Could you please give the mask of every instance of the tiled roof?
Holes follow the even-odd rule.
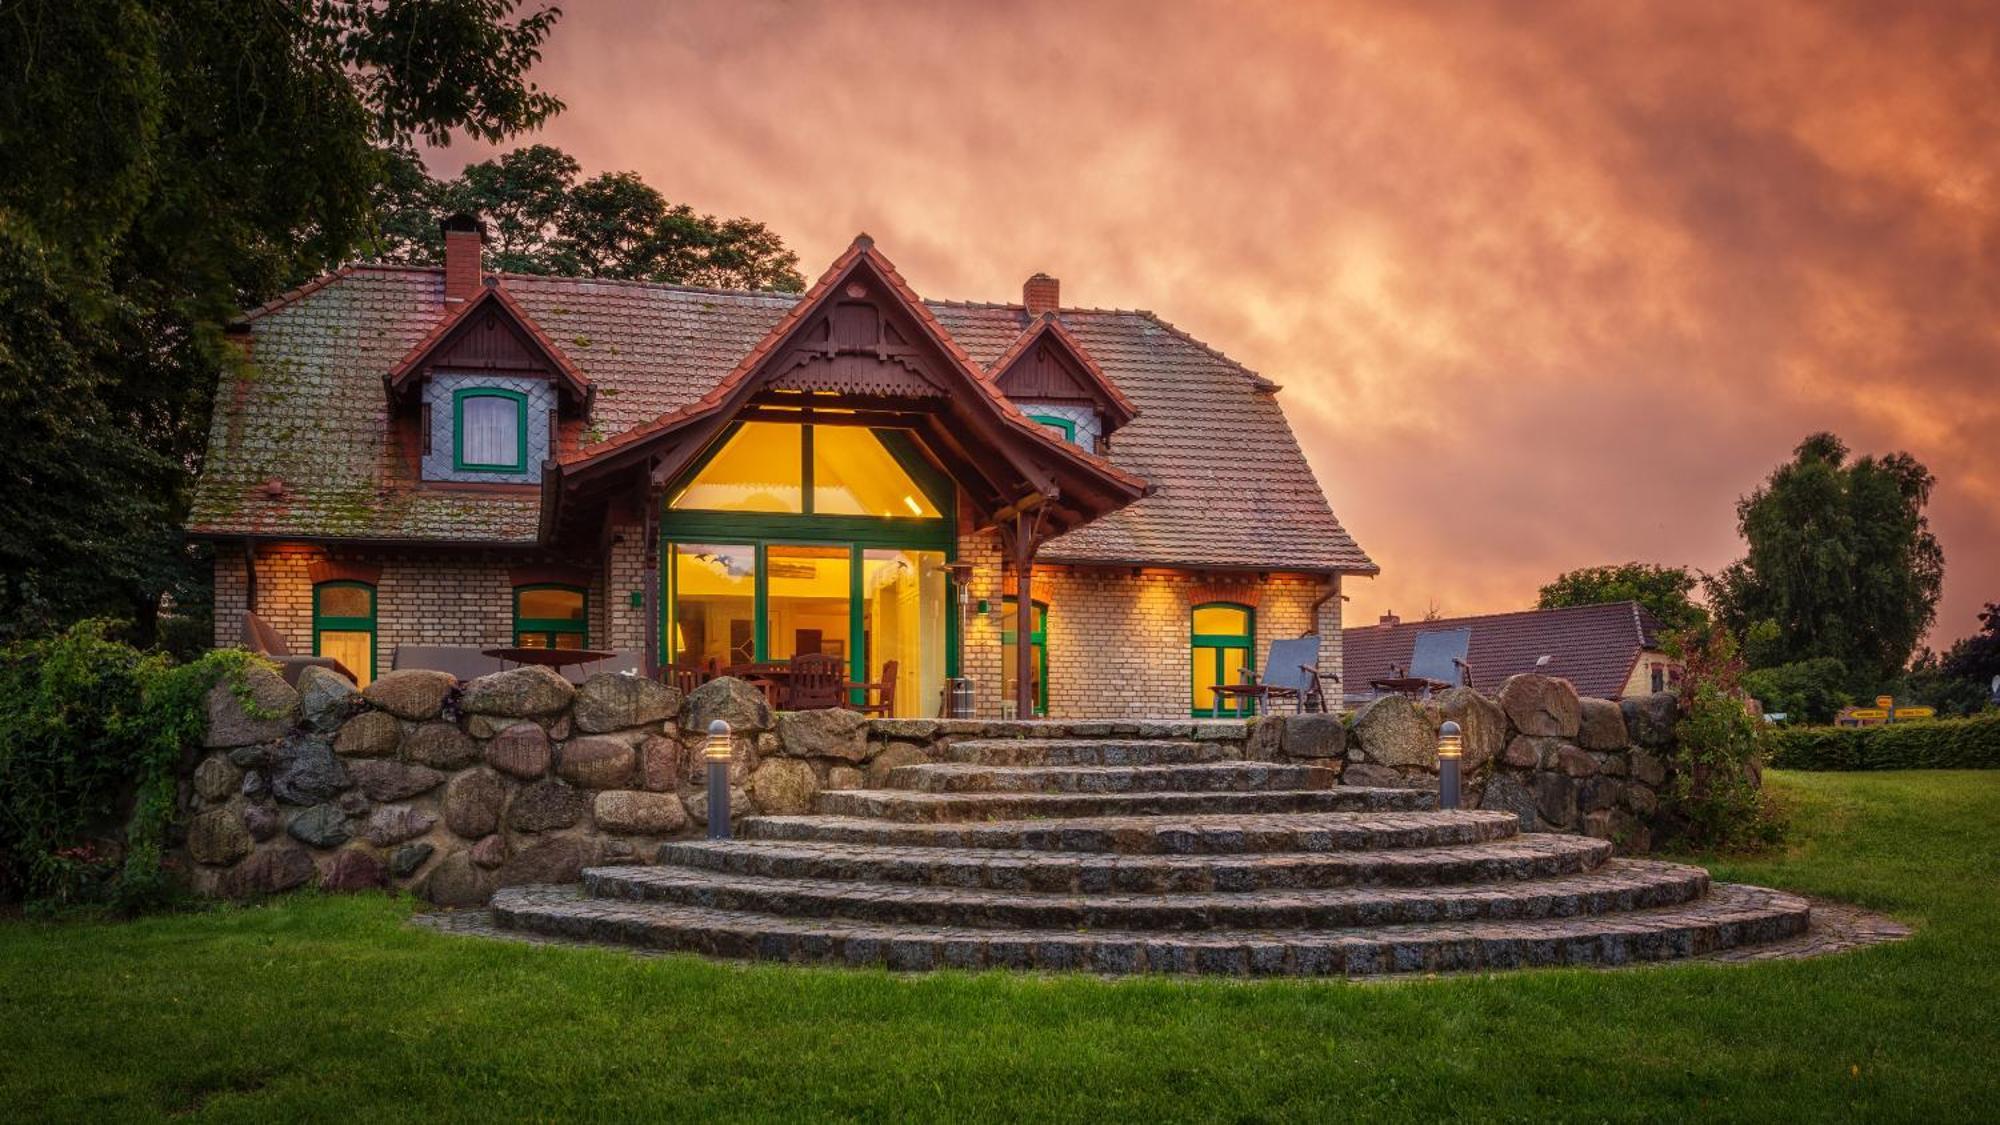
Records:
[[[451,542],[533,543],[541,494],[421,485],[392,442],[382,380],[444,317],[441,269],[366,265],[349,267],[253,311],[241,327],[252,339],[253,368],[247,380],[225,378],[189,525],[195,534]],[[1266,380],[1147,312],[1077,309],[1061,311],[1063,325],[1139,413],[1112,441],[1109,463],[1151,484],[1153,494],[1048,544],[1040,556],[1047,561],[1373,572],[1375,567],[1334,518]],[[797,295],[699,289],[658,284],[501,274],[507,294],[597,389],[584,454],[704,399],[798,302]],[[1004,354],[1030,323],[1021,305],[925,302],[953,345],[982,369]],[[285,485],[282,497],[267,497],[263,485],[274,478]]]
[[[1392,678],[1392,666],[1408,667],[1418,633],[1469,627],[1471,633],[1468,660],[1477,687],[1490,691],[1514,674],[1536,672],[1568,679],[1583,696],[1618,698],[1641,651],[1657,648],[1660,623],[1638,603],[1628,602],[1347,628],[1343,630],[1343,671],[1345,688],[1351,693],[1365,693],[1371,680]],[[1546,654],[1551,660],[1539,668],[1537,660]]]

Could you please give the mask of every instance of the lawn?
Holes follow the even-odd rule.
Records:
[[[1781,854],[1713,863],[1718,876],[1861,902],[1921,927],[1905,942],[1808,962],[1551,972],[1384,983],[1253,983],[885,973],[752,967],[451,938],[401,925],[411,904],[381,897],[319,898],[126,923],[0,923],[0,1088],[12,1113],[33,1119],[130,1121],[175,1116],[221,1121],[761,1118],[1176,1120],[1475,1119],[1992,1119],[2000,1092],[2000,772],[1773,774],[1771,787],[1793,813],[1792,841]]]

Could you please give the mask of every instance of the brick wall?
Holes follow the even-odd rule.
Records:
[[[1049,713],[1051,718],[1185,717],[1191,710],[1191,610],[1209,601],[1240,602],[1254,608],[1256,668],[1266,668],[1271,642],[1303,635],[1315,626],[1314,603],[1321,638],[1320,667],[1332,696],[1341,666],[1339,580],[1297,575],[1219,578],[1193,574],[1036,567],[1031,596],[1048,604]],[[980,716],[997,717],[1004,712],[1001,633],[997,613],[1002,595],[1014,589],[1011,571],[1005,570],[996,534],[962,535],[958,559],[974,564],[971,615],[964,632],[963,674],[974,677]],[[983,599],[994,613],[978,615],[977,603]]]
[[[340,551],[300,546],[262,547],[256,555],[257,610],[296,653],[312,653],[312,564],[330,558],[382,568],[376,587],[376,671],[388,672],[397,644],[492,646],[512,645],[513,607],[512,569],[528,560],[501,558],[470,560],[428,555]],[[241,554],[222,551],[215,562],[217,645],[234,645],[241,639],[242,611],[248,606],[246,572]],[[606,585],[599,567],[588,586],[589,646],[604,647],[609,639]]]
[[[1299,575],[1274,575],[1264,579],[1044,567],[1036,568],[1033,597],[1048,604],[1049,711],[1053,718],[1176,717],[1190,713],[1190,614],[1193,606],[1210,601],[1240,601],[1255,609],[1256,668],[1267,668],[1271,642],[1308,633],[1319,602],[1320,666],[1332,695],[1341,667],[1339,581]],[[512,644],[512,570],[524,559],[456,560],[438,556],[344,551],[331,557],[324,548],[265,547],[257,553],[258,610],[296,652],[311,653],[312,564],[330,557],[382,567],[377,589],[377,671],[388,671],[396,644],[491,646]],[[999,607],[1013,580],[1003,567],[996,535],[987,533],[960,537],[959,560],[974,564],[961,670],[975,681],[980,716],[991,718],[1003,714]],[[645,591],[644,534],[637,525],[616,528],[589,588],[590,646],[642,652],[647,610],[631,605],[631,594]],[[217,644],[236,645],[247,600],[246,569],[241,554],[224,550],[215,560]],[[994,613],[976,612],[982,599]]]

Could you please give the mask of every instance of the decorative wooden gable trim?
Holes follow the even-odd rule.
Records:
[[[490,279],[477,296],[449,313],[391,369],[385,379],[392,403],[404,398],[426,377],[436,371],[457,370],[546,378],[554,381],[566,395],[566,400],[587,408],[594,389],[588,379],[505,289]]]
[[[764,368],[764,386],[769,389],[905,397],[940,397],[948,393],[949,377],[944,367],[951,359],[924,338],[920,327],[888,290],[886,283],[857,276],[846,282],[839,299],[808,317],[796,337]]]
[[[653,489],[669,485],[747,409],[792,410],[825,407],[864,411],[891,426],[910,429],[963,488],[976,509],[992,519],[1008,519],[1047,503],[1042,519],[1053,535],[1146,495],[1146,482],[1059,438],[1026,417],[959,346],[866,235],[861,235],[733,370],[698,400],[591,447],[559,457],[544,475],[543,540],[553,542],[569,508],[618,486],[610,483],[636,468]]]
[[[1105,418],[1107,432],[1129,422],[1137,413],[1136,409],[1054,314],[1042,314],[990,368],[992,381],[1006,396],[1017,401],[1064,401],[1091,404]]]

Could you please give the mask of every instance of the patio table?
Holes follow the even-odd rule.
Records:
[[[597,650],[523,647],[505,647],[482,650],[482,655],[517,664],[536,664],[559,670],[572,665],[592,663],[610,659],[615,656],[614,652]]]

